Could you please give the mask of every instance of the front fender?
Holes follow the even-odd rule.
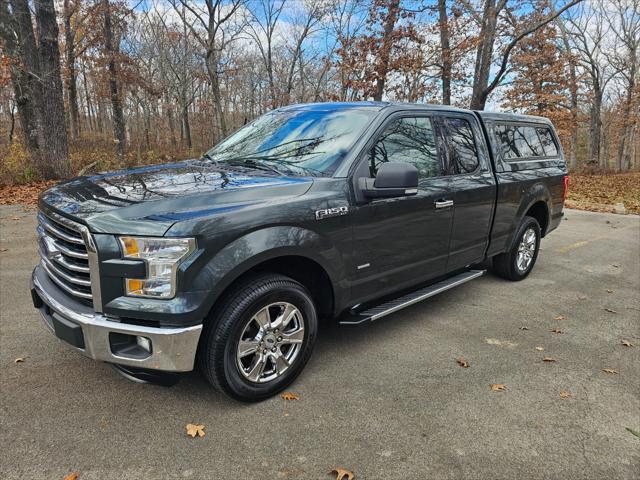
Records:
[[[318,263],[326,272],[331,282],[334,296],[337,301],[340,290],[337,286],[340,281],[345,278],[344,263],[340,253],[330,239],[315,232],[301,227],[283,226],[273,226],[251,232],[234,240],[221,249],[204,264],[191,283],[190,290],[206,291],[207,295],[203,299],[203,305],[198,310],[205,315],[209,311],[225,289],[241,276],[252,268],[266,261],[283,256],[300,256]]]

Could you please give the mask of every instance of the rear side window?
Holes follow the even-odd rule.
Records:
[[[550,129],[546,127],[537,127],[524,125],[502,124],[495,125],[495,135],[499,143],[502,159],[509,161],[516,161],[522,159],[536,158],[557,155],[557,148],[552,136]]]
[[[558,156],[558,150],[554,140],[551,132],[549,128],[545,127],[539,127],[536,129],[540,139],[546,156]]]
[[[479,167],[479,161],[477,148],[472,128],[470,124],[466,119],[460,118],[447,118],[446,121],[449,144],[449,165],[447,169],[449,174],[461,174],[474,172]]]
[[[435,137],[431,119],[427,117],[405,117],[394,120],[390,123],[378,139],[371,152],[370,163],[370,172],[373,177],[383,162],[403,162],[412,164],[418,169],[420,178],[440,176],[440,167],[437,153]]]

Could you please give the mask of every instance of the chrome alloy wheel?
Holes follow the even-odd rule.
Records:
[[[516,260],[516,268],[522,273],[526,272],[533,260],[535,254],[537,243],[537,237],[533,228],[528,228],[524,233],[518,248]]]
[[[280,377],[293,363],[302,350],[302,346],[304,338],[304,317],[298,308],[288,302],[278,302],[266,306],[253,315],[244,327],[238,343],[236,357],[239,370],[246,379],[255,383],[265,383]]]

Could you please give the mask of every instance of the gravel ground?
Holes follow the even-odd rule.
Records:
[[[527,280],[514,284],[488,275],[365,327],[351,328],[329,325],[322,328],[316,351],[305,371],[291,388],[301,399],[286,402],[280,396],[252,406],[233,402],[211,389],[198,373],[187,374],[176,387],[131,384],[106,365],[86,359],[51,336],[32,306],[28,288],[30,272],[36,262],[34,213],[17,206],[0,206],[0,370],[1,376],[0,479],[63,479],[69,472],[80,471],[80,480],[196,478],[219,479],[332,479],[328,472],[337,465],[353,471],[356,479],[640,479],[640,440],[625,428],[640,431],[640,217],[568,211],[560,228],[543,241],[538,264]],[[185,436],[186,423],[204,423],[207,436],[195,439]],[[462,369],[455,360],[462,355],[471,367]],[[493,383],[506,384],[506,391],[491,391]],[[560,398],[560,391],[569,391],[571,398]],[[605,368],[615,369],[619,374],[604,373]],[[542,362],[546,354],[557,361]],[[549,332],[558,327],[563,334]]]

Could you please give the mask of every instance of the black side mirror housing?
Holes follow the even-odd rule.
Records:
[[[417,194],[418,180],[418,171],[416,167],[410,164],[401,162],[389,162],[382,164],[378,170],[376,178],[360,178],[360,184],[363,195],[368,198],[379,198],[408,196]]]

